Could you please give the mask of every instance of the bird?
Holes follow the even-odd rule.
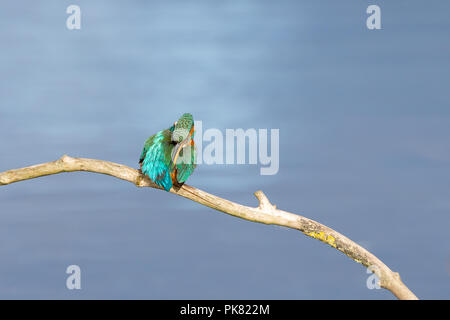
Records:
[[[196,159],[197,153],[194,141],[195,130],[193,116],[189,113],[185,113],[169,128],[158,132],[147,139],[144,145],[139,161],[140,169],[143,174],[147,176],[157,185],[168,192],[173,186],[181,186],[193,172],[196,167]]]

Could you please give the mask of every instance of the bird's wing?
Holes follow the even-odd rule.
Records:
[[[196,148],[194,144],[189,144],[181,149],[180,152],[179,157],[175,166],[177,170],[177,181],[180,183],[184,183],[193,172],[196,167]]]
[[[152,145],[153,141],[153,140],[156,135],[152,135],[154,136],[149,137],[146,141],[139,160],[139,163],[142,169],[142,164],[144,160],[148,150],[151,145]]]
[[[172,180],[170,175],[171,157],[171,153],[173,146],[170,142],[170,133],[167,129],[156,134],[148,139],[144,147],[141,157],[141,169],[144,174],[148,175],[149,178],[158,185],[166,190],[169,191],[172,186]]]

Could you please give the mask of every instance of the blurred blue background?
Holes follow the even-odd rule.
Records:
[[[119,162],[136,168],[143,143],[153,133],[170,125],[184,112],[190,112],[207,128],[280,128],[280,169],[277,175],[261,176],[257,165],[200,165],[187,183],[217,195],[247,205],[257,206],[252,193],[261,188],[280,209],[299,213],[336,229],[370,250],[395,271],[399,271],[405,283],[421,298],[450,298],[450,244],[448,233],[450,222],[450,90],[450,3],[446,1],[245,1],[42,1],[3,1],[0,5],[0,171],[54,160],[65,154]],[[394,299],[388,291],[366,289],[367,270],[332,248],[293,230],[248,222],[218,212],[172,194],[148,188],[139,189],[127,182],[91,173],[67,173],[0,187],[0,298],[71,298],[282,299]],[[366,29],[366,7],[372,3],[381,6],[382,30]],[[66,290],[67,265],[80,265],[82,274],[82,290]],[[81,30],[66,29],[66,8],[73,3],[81,7]]]

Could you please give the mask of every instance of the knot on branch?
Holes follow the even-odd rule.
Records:
[[[149,178],[144,175],[140,170],[138,170],[138,174],[135,181],[135,185],[138,187],[144,187],[148,185],[148,182]]]
[[[58,160],[63,163],[68,163],[72,161],[73,160],[74,160],[73,158],[67,155],[64,155]]]
[[[63,155],[60,159],[58,159],[57,163],[61,166],[64,171],[68,170],[69,166],[73,164],[75,161],[75,159],[67,155]]]
[[[393,284],[394,283],[402,283],[400,276],[401,275],[397,272],[392,272],[388,273],[384,272],[380,272],[380,274],[377,274],[380,280],[380,283],[381,287],[389,289],[387,288],[390,288]]]
[[[276,206],[271,204],[270,202],[264,193],[260,190],[259,190],[254,193],[254,194],[259,201],[259,206],[257,207],[261,210],[267,211],[271,211],[276,209]]]

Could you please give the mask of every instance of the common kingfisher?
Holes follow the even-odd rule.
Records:
[[[169,128],[161,131],[149,137],[146,141],[139,161],[141,172],[147,176],[160,187],[168,191],[174,186],[179,186],[183,184],[193,172],[196,166],[196,150],[194,142],[194,137],[195,131],[193,118],[191,114],[185,113]]]

